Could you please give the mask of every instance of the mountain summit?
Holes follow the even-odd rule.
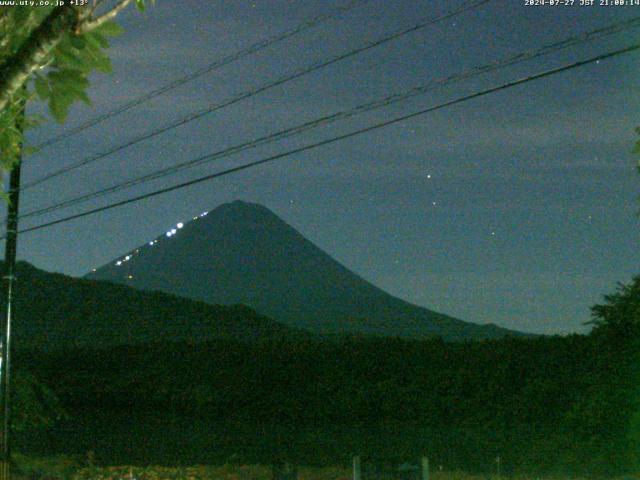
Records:
[[[465,322],[403,301],[374,286],[336,261],[265,207],[257,204],[235,201],[194,217],[192,221],[177,224],[174,228],[154,240],[91,272],[87,277],[121,283],[145,290],[158,290],[213,304],[245,304],[286,324],[321,333],[361,333],[416,338],[438,335],[451,340],[501,337],[511,332],[493,325],[479,325]]]

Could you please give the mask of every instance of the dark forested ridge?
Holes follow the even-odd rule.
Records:
[[[635,461],[633,419],[637,415],[638,299],[628,307],[597,310],[599,322],[592,334],[561,337],[511,338],[451,344],[438,339],[421,341],[351,336],[329,342],[321,339],[267,339],[255,342],[217,340],[197,344],[167,343],[117,347],[95,351],[89,349],[47,353],[21,352],[17,359],[48,384],[77,419],[51,436],[38,436],[47,448],[73,448],[65,438],[84,438],[74,447],[78,452],[92,448],[103,461],[137,461],[177,463],[203,463],[229,460],[267,462],[283,456],[300,463],[336,463],[355,453],[402,458],[428,453],[434,465],[489,472],[495,467],[494,460],[499,454],[505,472],[568,473],[615,475],[633,470]],[[112,428],[120,432],[120,437],[108,437]],[[611,296],[610,303],[627,304]],[[152,431],[156,442],[145,440]]]
[[[286,324],[319,333],[362,333],[411,338],[425,338],[437,336],[452,340],[494,338],[520,334],[494,325],[480,325],[464,321],[414,305],[394,297],[373,285],[340,264],[268,209],[260,205],[236,201],[218,207],[204,216],[197,217],[171,232],[133,250],[88,274],[87,278],[101,279],[121,283],[145,290],[158,290],[215,304],[243,304]]]
[[[358,335],[321,337],[285,327],[244,307],[216,307],[162,293],[141,292],[126,286],[50,274],[21,263],[15,325],[15,368],[29,373],[16,401],[17,412],[28,403],[41,418],[38,428],[19,433],[19,448],[28,453],[83,454],[93,449],[99,461],[107,463],[158,463],[177,464],[223,462],[232,458],[265,463],[284,456],[301,463],[336,463],[355,453],[403,457],[427,453],[436,465],[488,472],[495,468],[494,458],[501,456],[504,472],[561,472],[614,475],[640,467],[637,443],[640,438],[639,373],[640,278],[605,298],[604,304],[594,308],[596,324],[592,334],[561,337],[517,337],[459,342],[436,339],[416,340]],[[46,411],[67,412],[52,428]],[[37,400],[44,391],[47,401]]]
[[[219,338],[228,338],[249,340],[274,336],[308,336],[309,334],[281,324],[262,315],[245,306],[215,306],[159,292],[142,292],[129,287],[110,283],[79,279],[40,270],[22,261],[18,266],[15,300],[14,338],[16,345],[47,349],[78,347],[103,347],[111,345],[164,341],[187,341],[196,342]],[[2,297],[0,305],[5,305]]]

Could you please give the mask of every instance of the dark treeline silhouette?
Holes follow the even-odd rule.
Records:
[[[351,453],[387,456],[429,454],[434,465],[442,464],[449,468],[490,471],[498,454],[505,472],[558,472],[616,474],[634,469],[633,418],[637,415],[639,278],[633,284],[606,298],[604,305],[594,307],[597,323],[591,334],[560,337],[510,338],[462,343],[357,337],[327,339],[268,339],[261,341],[214,340],[201,343],[163,343],[51,352],[22,352],[17,359],[56,393],[72,419],[100,412],[105,424],[130,416],[129,426],[143,434],[147,428],[142,411],[156,419],[180,419],[200,425],[211,424],[220,449],[256,461],[269,462],[270,456],[283,455],[299,463],[328,463],[346,460]]]
[[[97,348],[117,345],[164,341],[183,341],[194,342],[224,338],[228,339],[253,340],[261,338],[303,338],[312,335],[302,330],[285,326],[243,305],[212,305],[160,292],[144,292],[122,285],[75,278],[60,274],[42,271],[25,262],[19,262],[17,269],[18,280],[16,286],[13,329],[14,344],[20,347],[51,350],[66,348]],[[4,308],[5,299],[0,297],[0,308]],[[4,269],[4,264],[0,262],[0,269]]]
[[[269,463],[276,458],[302,464],[347,462],[352,454],[405,458],[428,454],[433,465],[486,472],[495,471],[495,458],[500,455],[502,472],[617,474],[638,468],[637,449],[640,421],[638,403],[639,367],[640,277],[606,298],[603,304],[593,308],[595,325],[591,334],[560,337],[520,337],[451,343],[439,339],[413,340],[350,335],[323,337],[288,328],[245,307],[217,307],[161,293],[140,292],[124,286],[49,274],[22,263],[15,328],[17,348],[14,365],[26,380],[16,391],[15,411],[24,413],[21,424],[39,426],[17,436],[21,451],[37,454],[54,453],[83,454],[92,449],[102,463],[204,463],[233,460]],[[46,411],[60,420],[52,427]]]

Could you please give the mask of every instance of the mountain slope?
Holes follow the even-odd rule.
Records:
[[[496,338],[510,332],[493,325],[482,326],[461,321],[402,301],[381,290],[344,267],[263,206],[237,201],[222,205],[207,214],[201,215],[149,243],[90,273],[87,278],[109,280],[147,290],[158,290],[214,304],[244,304],[287,324],[323,333],[356,332],[407,337],[441,336],[446,339]]]
[[[104,282],[80,279],[42,271],[21,261],[18,266],[14,311],[13,331],[14,343],[22,348],[54,349],[78,347],[99,347],[161,341],[168,342],[200,342],[216,339],[254,340],[260,338],[307,338],[308,333],[289,328],[259,314],[245,306],[215,306],[159,292],[144,292],[125,286]]]

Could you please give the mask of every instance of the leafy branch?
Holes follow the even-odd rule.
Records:
[[[105,52],[109,45],[107,37],[120,34],[123,30],[112,20],[134,1],[139,10],[144,10],[146,0],[119,0],[109,7],[104,8],[108,2],[104,0],[94,0],[92,4],[83,7],[63,6],[45,8],[17,7],[0,9],[0,168],[9,169],[17,157],[23,134],[16,126],[17,105],[23,100],[34,98],[33,92],[40,100],[48,102],[50,112],[57,122],[64,122],[73,103],[79,101],[90,103],[87,93],[89,74],[94,71],[111,72],[111,63]]]

